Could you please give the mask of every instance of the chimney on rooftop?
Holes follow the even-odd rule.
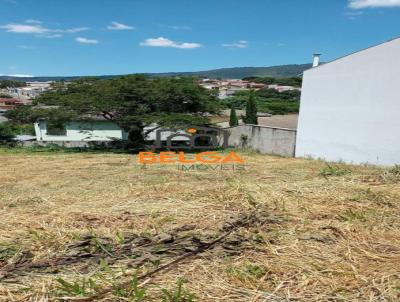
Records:
[[[320,64],[320,60],[321,54],[317,53],[315,54],[313,54],[313,66],[311,67],[318,67]]]

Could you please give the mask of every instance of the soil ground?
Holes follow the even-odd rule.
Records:
[[[239,154],[246,160],[246,169],[242,171],[220,170],[182,171],[173,166],[142,166],[137,164],[135,155],[83,153],[33,153],[0,151],[0,301],[261,301],[400,301],[400,191],[398,170],[381,168],[327,164],[321,161],[276,157],[244,152]]]

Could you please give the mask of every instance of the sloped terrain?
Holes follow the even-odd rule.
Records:
[[[400,297],[400,212],[399,193],[400,170],[396,169],[334,165],[318,161],[267,156],[251,153],[241,153],[247,164],[246,171],[180,171],[174,166],[141,166],[136,164],[136,156],[127,154],[15,153],[0,151],[0,301],[398,301]]]

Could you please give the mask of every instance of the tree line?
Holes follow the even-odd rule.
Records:
[[[222,101],[223,105],[227,108],[241,109],[242,110],[246,108],[249,99],[251,95],[258,108],[260,112],[263,112],[273,114],[279,114],[298,113],[299,109],[301,92],[296,90],[279,92],[277,90],[265,88],[257,91],[240,91],[236,92],[234,96],[227,98]]]
[[[21,81],[7,80],[0,80],[0,89],[10,88],[14,88],[25,87],[26,85],[26,83]]]
[[[264,77],[257,77],[254,76],[250,77],[246,77],[242,79],[245,80],[256,83],[260,83],[269,85],[274,84],[276,84],[282,86],[291,86],[299,88],[302,86],[302,77],[292,77],[284,78]]]
[[[114,122],[128,133],[128,145],[136,147],[144,143],[143,129],[149,125],[155,123],[159,126],[174,127],[185,127],[189,125],[210,125],[209,116],[218,112],[221,105],[214,92],[199,86],[195,78],[151,78],[139,75],[132,75],[109,79],[85,78],[68,83],[59,82],[54,85],[55,89],[44,93],[35,100],[33,106],[22,106],[14,110],[8,111],[5,115],[14,123],[25,124],[32,123],[40,119],[44,119],[54,127],[61,126],[72,120],[83,120],[102,119]]]
[[[102,119],[110,121],[118,125],[128,133],[127,147],[136,147],[144,145],[144,128],[152,124],[156,124],[160,127],[179,128],[190,126],[208,126],[212,124],[208,117],[219,113],[220,109],[231,108],[230,124],[234,126],[238,124],[238,118],[235,109],[246,109],[246,114],[240,117],[246,124],[257,124],[257,111],[279,114],[298,111],[300,93],[296,91],[289,91],[280,93],[273,89],[263,89],[256,91],[239,91],[235,96],[222,101],[218,99],[215,92],[199,86],[196,78],[185,77],[173,78],[153,78],[142,75],[130,75],[111,79],[93,78],[84,78],[69,82],[60,81],[53,84],[53,89],[44,93],[34,100],[33,104],[21,106],[6,113],[6,117],[10,120],[8,124],[3,123],[0,129],[0,140],[9,139],[12,133],[21,134],[21,131],[28,131],[32,135],[33,129],[32,124],[41,119],[46,121],[48,125],[57,128],[62,128],[68,121],[86,121]]]

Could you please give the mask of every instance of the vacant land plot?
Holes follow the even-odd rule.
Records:
[[[145,169],[137,164],[135,155],[97,154],[13,154],[0,151],[0,301],[292,301],[399,301],[400,297],[400,171],[366,167],[328,165],[319,161],[283,158],[242,153],[248,165],[246,171],[178,171],[175,166],[166,167],[150,166]]]
[[[297,128],[299,114],[287,114],[285,115],[275,115],[268,117],[264,116],[258,118],[258,125],[262,126],[292,129],[296,130]],[[212,122],[218,123],[218,125],[225,128],[229,126],[229,115],[227,116],[212,117]],[[237,115],[240,116],[240,112],[237,111]],[[239,124],[243,124],[240,119]]]
[[[299,115],[297,114],[288,114],[286,115],[274,115],[270,117],[260,117],[258,121],[258,124],[264,126],[273,127],[284,128],[293,129],[297,129]]]

